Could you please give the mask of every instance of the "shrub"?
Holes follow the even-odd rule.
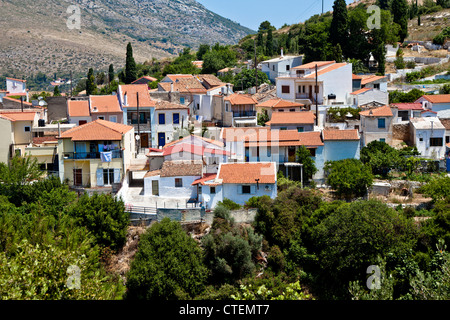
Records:
[[[174,300],[183,299],[191,299],[203,291],[208,272],[202,262],[202,253],[195,240],[185,233],[178,222],[165,218],[160,222],[156,223],[149,228],[140,239],[139,248],[128,272],[126,276],[127,280],[127,288],[126,299],[132,299]]]
[[[227,198],[226,197],[223,201],[219,201],[217,204],[217,206],[222,206],[230,210],[237,210],[241,208],[241,205],[238,204],[231,200]]]

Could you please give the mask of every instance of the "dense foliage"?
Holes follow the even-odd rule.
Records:
[[[203,289],[207,275],[207,270],[203,264],[201,250],[193,239],[185,233],[178,222],[166,218],[161,221],[151,226],[141,238],[139,244],[139,250],[138,250],[127,275],[127,289],[126,298],[131,299],[151,299],[155,300],[178,299],[190,299],[200,293]]]

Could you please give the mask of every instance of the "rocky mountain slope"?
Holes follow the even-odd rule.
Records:
[[[0,0],[2,11],[0,18],[0,28],[3,32],[0,38],[0,73],[8,72],[17,76],[30,74],[39,71],[52,74],[56,72],[79,71],[85,72],[87,68],[106,69],[110,62],[119,67],[123,66],[127,42],[132,42],[137,62],[165,57],[178,53],[183,46],[195,47],[201,43],[216,43],[229,44],[234,43],[252,31],[210,11],[194,0],[36,0],[32,1],[14,0]],[[73,4],[80,9],[80,28],[69,28],[67,22],[74,12],[67,10]]]

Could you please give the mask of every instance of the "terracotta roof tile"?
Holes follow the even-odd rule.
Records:
[[[314,124],[316,117],[313,112],[309,111],[302,111],[298,112],[276,112],[272,113],[272,116],[270,121],[265,124],[269,125],[296,124]]]
[[[241,184],[255,184],[257,183],[255,179],[259,179],[259,183],[268,184],[272,184],[276,182],[276,167],[274,162],[268,163],[256,162],[258,163],[233,163],[221,164],[219,170],[217,177],[222,183]]]
[[[124,102],[124,95],[127,94],[127,105],[122,105],[125,107],[137,107],[137,93],[139,93],[139,107],[153,107],[156,105],[156,101],[152,100],[149,93],[147,84],[131,84],[129,85],[120,85],[119,88],[120,97],[123,104]]]
[[[424,98],[432,103],[450,103],[450,94],[440,94],[438,95],[424,95],[423,98]]]
[[[292,68],[293,69],[313,69],[317,65],[318,68],[323,66],[330,65],[335,63],[335,61],[314,61],[309,63],[308,63]]]
[[[255,133],[246,135],[243,139],[246,147],[267,146],[277,146],[281,147],[286,146],[300,146],[302,145],[310,147],[324,146],[319,132],[299,132],[296,130],[274,130],[266,129],[264,130],[260,130]]]
[[[347,63],[336,63],[319,70],[318,69],[317,75],[319,76],[326,73],[337,69],[347,65]],[[315,78],[315,72],[313,72],[303,77],[306,78]]]
[[[157,101],[155,106],[155,110],[160,110],[179,109],[188,109],[188,106],[175,103],[173,103],[165,101]]]
[[[358,135],[358,130],[354,129],[347,130],[331,129],[327,129],[323,130],[323,140],[325,141],[346,140],[360,140],[359,133]]]
[[[394,103],[390,105],[398,108],[398,110],[423,110],[423,107],[421,103]]]
[[[390,107],[388,106],[381,106],[383,107],[379,107],[362,111],[361,110],[360,115],[365,116],[384,117],[389,117],[393,116],[393,114]]]
[[[208,181],[213,181],[216,179],[217,175],[218,174],[212,173],[205,173],[202,178],[198,179],[191,184],[194,185],[198,185],[196,184],[206,185]],[[215,185],[214,181],[213,183]],[[208,184],[209,186],[209,183]]]
[[[122,140],[122,135],[127,132],[133,129],[134,127],[118,123],[115,123],[103,120],[96,120],[71,129],[61,134],[60,138],[69,138],[73,141],[118,141]]]
[[[372,88],[362,88],[360,89],[355,91],[350,94],[354,95],[358,95],[362,93],[364,93],[368,91],[372,90]]]
[[[201,161],[188,161],[178,160],[176,161],[165,161],[162,166],[160,176],[163,177],[189,176],[197,176],[202,177],[202,171],[203,165]]]
[[[361,83],[361,85],[365,85],[365,84],[373,82],[381,79],[385,79],[387,77],[385,76],[367,75],[362,75],[361,78],[362,78]]]
[[[118,98],[116,95],[111,95],[107,96],[90,96],[90,104],[91,112],[106,113],[119,113],[123,112],[120,106]]]
[[[257,105],[257,107],[261,107],[278,108],[298,107],[302,107],[306,105],[299,103],[297,103],[289,101],[279,98],[272,98]]]
[[[232,105],[255,105],[259,102],[258,101],[248,94],[240,94],[234,93],[224,98],[225,101],[229,101]]]
[[[361,80],[362,78],[362,77],[358,75],[352,74],[352,80]]]
[[[1,114],[0,112],[0,117],[9,120],[13,122],[18,121],[34,121],[36,114],[36,112],[2,112]]]
[[[87,100],[69,100],[67,101],[68,113],[69,117],[89,117],[90,115],[89,105],[89,101]]]

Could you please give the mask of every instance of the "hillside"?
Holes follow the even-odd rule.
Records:
[[[119,68],[124,64],[126,42],[132,42],[135,59],[139,62],[167,57],[177,53],[185,46],[195,47],[202,43],[211,43],[232,44],[253,31],[210,11],[194,0],[39,0],[31,1],[9,0],[0,0],[3,13],[0,18],[0,28],[6,36],[0,37],[0,73],[8,73],[15,76],[28,75],[39,71],[49,74],[70,72],[86,72],[87,68],[104,69],[112,62]],[[67,28],[67,21],[71,13],[67,13],[68,6],[77,4],[81,10],[81,29],[71,29]]]

